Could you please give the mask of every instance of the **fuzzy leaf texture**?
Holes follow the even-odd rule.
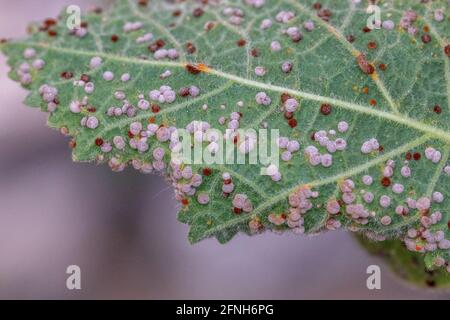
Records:
[[[448,267],[450,240],[450,169],[449,165],[450,129],[449,7],[447,1],[380,1],[382,27],[371,30],[367,28],[366,4],[355,1],[321,1],[320,6],[313,1],[278,0],[254,1],[118,1],[108,10],[83,13],[80,29],[68,30],[66,10],[56,21],[49,20],[32,25],[27,40],[2,41],[1,47],[12,69],[10,76],[31,91],[25,103],[49,113],[48,125],[72,136],[73,160],[107,163],[117,172],[130,165],[145,173],[163,173],[174,187],[180,205],[179,220],[190,225],[189,240],[193,243],[212,236],[225,243],[238,233],[257,234],[265,230],[310,234],[342,228],[379,240],[393,238],[403,240],[409,250],[424,253],[428,268]],[[272,176],[260,175],[260,164],[170,164],[170,152],[176,142],[167,140],[171,128],[192,128],[192,121],[201,121],[222,132],[228,128],[279,129],[280,161]],[[253,138],[230,135],[237,150]],[[203,141],[205,148],[212,141]]]

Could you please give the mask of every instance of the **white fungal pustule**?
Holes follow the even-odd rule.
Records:
[[[149,92],[149,96],[150,100],[161,103],[172,103],[174,102],[176,98],[176,94],[174,90],[172,90],[172,88],[168,86],[161,86],[159,90],[153,90]]]
[[[136,143],[136,148],[140,153],[144,153],[148,151],[149,147],[149,145],[147,143],[147,139],[145,138],[140,138],[142,139],[138,139]]]
[[[281,155],[281,159],[286,162],[290,161],[292,158],[292,153],[288,151],[284,151]]]
[[[130,124],[130,133],[134,135],[135,136],[139,135],[142,130],[143,127],[141,122],[134,122]]]
[[[257,139],[256,135],[246,134],[243,140],[239,145],[239,151],[243,154],[247,154],[254,150],[255,148],[257,143]]]
[[[405,11],[400,21],[400,27],[401,27],[405,30],[409,30],[412,26],[412,25],[417,19],[417,14],[412,10],[409,10]]]
[[[392,166],[387,165],[383,170],[383,176],[386,177],[392,177],[394,173],[394,170]]]
[[[148,34],[144,34],[144,35],[137,38],[136,41],[137,44],[141,44],[151,42],[154,37],[152,33],[146,33]]]
[[[141,22],[126,22],[123,27],[123,31],[127,33],[130,32],[138,31],[139,30],[143,27],[143,23]]]
[[[326,223],[326,228],[331,231],[333,231],[338,229],[342,226],[340,221],[332,218],[330,219],[328,219]]]
[[[101,57],[94,57],[90,60],[89,67],[91,69],[95,69],[99,68],[102,64],[103,61]]]
[[[434,12],[434,20],[438,22],[442,22],[443,21],[445,17],[444,10],[442,9],[436,9]]]
[[[339,189],[340,187],[341,192],[346,193],[352,192],[355,187],[355,186],[354,182],[350,179],[347,179],[345,180],[339,184]]]
[[[86,122],[86,127],[90,129],[96,129],[98,127],[99,123],[98,119],[94,116],[88,116]]]
[[[267,106],[271,104],[271,100],[269,96],[264,92],[260,92],[256,94],[255,99],[257,103],[257,104]]]
[[[386,195],[382,195],[379,202],[380,206],[384,208],[388,208],[389,207],[391,203],[391,199],[390,197]]]
[[[276,226],[280,226],[286,223],[286,218],[284,214],[280,214],[270,213],[268,217],[269,222],[270,222]]]
[[[409,209],[406,207],[402,205],[398,205],[395,210],[395,212],[399,215],[404,216],[408,214],[409,213]]]
[[[337,127],[339,132],[343,133],[347,132],[347,131],[349,128],[349,126],[347,122],[346,121],[342,121],[338,123],[338,127]]]
[[[286,61],[282,63],[281,68],[282,72],[286,73],[290,73],[291,72],[293,68],[293,64],[289,61]]]
[[[430,216],[431,220],[432,220],[432,224],[436,224],[440,222],[442,219],[442,213],[439,211],[435,211],[437,212],[433,212]]]
[[[36,50],[33,48],[26,48],[23,53],[23,57],[26,59],[31,59],[35,57],[36,55]]]
[[[262,77],[263,76],[266,74],[266,70],[265,68],[261,66],[257,66],[254,71],[256,76]]]
[[[108,82],[112,81],[113,79],[114,81],[114,73],[110,71],[107,71],[103,73],[103,79]]]
[[[175,60],[179,58],[179,54],[178,52],[175,48],[172,48],[168,49],[167,53],[167,57],[172,60]]]
[[[340,151],[344,151],[347,147],[347,141],[342,138],[337,138],[334,142],[334,143],[336,150]]]
[[[196,86],[190,86],[189,89],[189,95],[192,97],[196,97],[200,95],[200,89]]]
[[[155,60],[160,60],[168,57],[168,50],[163,48],[162,48],[155,51],[153,56]]]
[[[208,194],[206,193],[199,193],[197,197],[197,200],[199,204],[204,205],[208,204],[210,202],[210,198]]]
[[[382,27],[387,30],[393,30],[395,26],[395,23],[391,20],[386,20],[382,22]]]
[[[364,219],[370,216],[369,212],[365,209],[363,205],[359,204],[350,204],[346,206],[346,213],[352,216],[352,218],[356,220],[361,218]]]
[[[260,25],[260,29],[263,30],[269,29],[272,25],[273,23],[271,19],[266,19],[262,20],[262,21]]]
[[[305,153],[311,165],[315,166],[321,164],[325,167],[331,167],[333,160],[332,154],[338,151],[344,151],[347,147],[347,142],[342,138],[336,138],[337,132],[334,130],[325,131],[327,130],[319,130],[314,133],[313,140],[321,146],[326,148],[329,153],[321,154],[317,148],[313,146],[310,146],[305,149]]]
[[[157,171],[162,172],[166,167],[165,163],[162,161],[154,161],[152,164],[153,168]]]
[[[308,188],[302,188],[290,194],[288,198],[289,205],[299,211],[300,214],[303,214],[307,212],[313,208],[313,204],[310,199],[318,197],[319,194],[317,192],[313,192]]]
[[[343,193],[342,196],[342,200],[345,202],[343,203],[349,204],[353,204],[351,203],[355,202],[356,198],[355,194],[351,192],[347,192],[349,193]]]
[[[392,218],[390,216],[386,215],[387,216],[383,216],[380,220],[381,224],[385,225],[386,226],[391,224],[392,220]]]
[[[258,218],[254,218],[249,221],[248,225],[251,233],[254,234],[259,233],[263,228],[263,226]]]
[[[31,74],[27,73],[20,75],[20,83],[23,85],[30,85],[32,82],[32,78]]]
[[[273,180],[271,181],[277,182],[281,181],[282,177],[281,173],[280,173],[279,169],[276,165],[272,164],[266,168],[266,172],[269,177]]]
[[[228,19],[231,24],[234,25],[239,26],[241,25],[243,21],[243,17],[241,16],[235,15],[233,15]]]
[[[321,163],[321,158],[320,153],[319,153],[317,148],[313,146],[309,146],[305,148],[305,155],[309,161],[310,164],[314,166],[316,166]]]
[[[281,45],[279,41],[272,41],[270,45],[270,48],[272,52],[279,52],[281,49]]]
[[[249,6],[253,7],[257,9],[262,8],[265,4],[265,0],[245,0],[245,3]]]
[[[372,139],[366,141],[362,144],[361,148],[361,152],[364,154],[368,154],[379,149],[379,144],[377,140],[377,139],[372,138]]]
[[[108,163],[109,167],[115,172],[121,172],[126,168],[126,164],[123,163],[118,159],[114,157],[113,158],[112,157]]]
[[[115,147],[119,150],[123,150],[125,148],[126,144],[124,138],[120,136],[115,136],[113,139],[113,143]]]
[[[369,175],[364,175],[362,178],[363,185],[364,184],[368,186],[372,185],[373,181],[373,178]]]
[[[107,142],[104,142],[101,146],[101,151],[104,153],[108,153],[112,151],[112,147],[111,143]]]
[[[125,73],[121,75],[121,81],[123,82],[127,82],[131,79],[131,75],[129,73]]]
[[[58,92],[57,88],[44,84],[39,88],[39,92],[43,100],[47,103],[54,102],[58,94]]]
[[[329,200],[327,203],[326,209],[328,213],[334,215],[339,213],[341,208],[338,201],[334,200]]]
[[[239,212],[243,211],[247,213],[252,212],[253,208],[252,204],[249,198],[244,194],[236,194],[232,200],[232,204],[234,208],[234,212],[237,213],[241,213]]]
[[[423,210],[427,210],[429,209],[431,205],[431,201],[430,198],[426,197],[421,197],[416,201],[415,206],[417,209],[423,211]]]
[[[55,112],[57,108],[57,104],[53,102],[51,102],[47,104],[47,111],[51,113]]]
[[[118,100],[124,100],[126,97],[125,93],[122,91],[115,91],[114,94],[114,98]]]
[[[150,102],[144,99],[140,99],[138,102],[137,107],[142,110],[148,110],[150,107]]]
[[[402,167],[400,172],[403,177],[408,178],[411,176],[411,170],[409,166],[406,165]]]
[[[315,26],[313,21],[311,20],[306,21],[303,25],[303,28],[308,32],[309,32],[313,31]]]
[[[450,240],[444,239],[441,241],[440,241],[438,245],[439,249],[444,250],[450,249]],[[448,271],[448,268],[447,269]]]
[[[335,153],[337,150],[336,144],[335,141],[334,141],[328,140],[330,141],[327,141],[326,147],[328,152],[331,153]]]
[[[171,134],[170,130],[166,127],[160,127],[156,132],[156,137],[159,142],[166,142],[170,140]]]
[[[333,161],[333,156],[330,154],[324,154],[322,155],[321,156],[321,165],[324,167],[330,167],[332,165]]]
[[[406,203],[410,209],[415,209],[416,207],[416,201],[413,199],[408,197],[406,200]]]
[[[403,193],[404,189],[404,186],[402,184],[396,183],[392,186],[392,190],[393,192],[398,194]]]
[[[234,185],[232,182],[232,178],[230,174],[231,173],[225,172],[222,175],[223,183],[222,190],[224,193],[225,194],[229,194],[234,191]]]
[[[407,235],[408,237],[412,239],[416,238],[418,235],[418,233],[416,229],[410,228],[409,230],[408,228]]]
[[[297,42],[301,40],[302,40],[303,36],[299,28],[295,27],[288,27],[290,28],[286,29],[285,33],[290,37],[293,42]]]
[[[79,27],[81,28],[74,28],[71,33],[74,36],[78,38],[84,38],[88,33],[88,29],[83,27]]]
[[[290,140],[287,144],[287,146],[286,147],[288,152],[294,153],[300,150],[300,143],[296,140]]]
[[[444,195],[440,192],[436,191],[434,193],[433,191],[432,197],[433,201],[438,203],[442,203],[444,199]]]
[[[448,165],[446,166],[445,166],[443,170],[445,174],[446,173],[449,177],[450,175],[450,166]]]
[[[173,73],[169,70],[165,70],[164,72],[160,74],[160,79],[164,80],[165,79],[169,78],[172,74]]]
[[[32,67],[37,70],[40,70],[44,68],[45,66],[45,61],[41,59],[37,59],[32,62]]]
[[[153,172],[153,167],[151,163],[143,163],[141,167],[140,172],[144,174],[149,174]]]
[[[295,13],[291,11],[281,11],[277,13],[276,18],[275,18],[277,22],[283,23],[287,23],[294,18],[295,18]]]
[[[425,150],[425,156],[426,158],[434,163],[438,163],[441,159],[442,156],[440,151],[437,150],[431,147],[427,147]]]
[[[370,192],[365,192],[363,195],[363,200],[367,203],[369,204],[373,202],[374,198],[374,194]]]
[[[95,87],[94,83],[90,82],[89,82],[85,84],[84,89],[87,94],[92,94],[94,92],[95,88]]]
[[[287,112],[295,112],[299,106],[299,102],[295,99],[294,98],[290,98],[286,100],[284,104],[284,107]]]
[[[154,149],[152,155],[154,160],[163,160],[165,154],[165,150],[163,148],[159,147],[158,147]]]

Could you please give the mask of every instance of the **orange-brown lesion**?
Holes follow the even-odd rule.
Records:
[[[185,68],[189,73],[193,74],[197,74],[202,72],[207,73],[211,72],[212,70],[213,69],[209,66],[203,63],[187,63],[186,65],[185,63]]]

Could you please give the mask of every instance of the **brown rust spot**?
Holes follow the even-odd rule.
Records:
[[[202,72],[207,73],[211,71],[211,68],[205,64],[201,63],[197,63],[199,64],[186,64],[185,67],[188,72],[195,75],[200,73]]]

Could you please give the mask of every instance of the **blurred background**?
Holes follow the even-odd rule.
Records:
[[[0,196],[0,298],[7,299],[137,299],[348,299],[353,298],[450,299],[450,293],[414,289],[394,277],[380,259],[367,254],[350,235],[343,232],[334,232],[318,237],[308,238],[268,233],[256,237],[238,236],[225,246],[212,239],[193,246],[187,242],[188,227],[176,221],[177,211],[173,193],[161,177],[143,175],[130,170],[120,174],[114,174],[105,166],[72,163],[67,139],[45,126],[47,116],[38,110],[25,107],[22,103],[26,92],[7,78],[7,69],[4,57],[0,55]],[[86,9],[100,1],[60,0],[0,0],[0,37],[13,38],[24,37],[27,22],[56,16],[64,5],[77,4]],[[372,264],[380,264],[382,272],[382,290],[369,291],[366,287],[366,267]],[[82,268],[82,290],[70,291],[66,289],[66,267],[75,264]]]

